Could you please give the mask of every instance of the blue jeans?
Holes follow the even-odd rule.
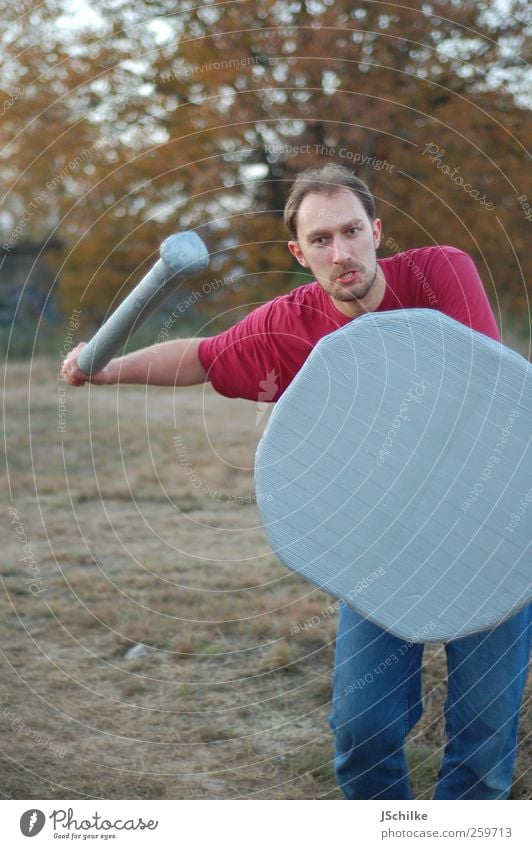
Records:
[[[358,615],[353,609],[341,604],[333,683],[333,705],[329,721],[335,736],[335,766],[338,783],[347,799],[412,799],[404,746],[405,737],[423,713],[421,683],[423,645],[407,643]],[[503,799],[509,796],[516,752],[519,711],[526,680],[532,628],[532,604],[494,629],[447,643],[448,691],[445,709],[447,741],[435,795],[435,799]]]

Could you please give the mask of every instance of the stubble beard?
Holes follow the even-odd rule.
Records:
[[[333,280],[327,280],[324,288],[331,297],[338,301],[345,302],[350,302],[363,300],[370,292],[373,287],[377,277],[378,271],[378,263],[375,259],[375,269],[369,278],[359,283],[352,284],[352,288],[340,285]]]

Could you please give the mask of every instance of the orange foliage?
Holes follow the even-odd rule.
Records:
[[[1,131],[9,152],[5,204],[15,222],[37,191],[53,182],[31,226],[43,237],[56,230],[66,244],[60,285],[65,309],[80,306],[89,320],[98,321],[148,267],[161,240],[176,229],[198,228],[212,250],[212,276],[234,275],[236,282],[198,305],[207,312],[273,296],[301,281],[287,250],[281,212],[290,182],[298,170],[332,160],[354,168],[373,188],[384,225],[384,254],[423,244],[452,243],[474,254],[493,301],[520,312],[527,306],[531,267],[527,247],[531,224],[518,197],[532,194],[525,182],[525,148],[531,144],[528,112],[511,89],[521,86],[522,63],[518,51],[524,35],[524,1],[514,0],[508,13],[498,17],[481,2],[442,0],[409,4],[316,0],[307,3],[259,2],[200,3],[179,12],[169,0],[113,5],[94,0],[91,7],[101,12],[104,35],[88,30],[78,35],[72,50],[72,33],[49,30],[56,3],[30,4],[48,38],[43,45],[31,38],[17,59],[14,44],[5,46],[24,94],[6,113]]]

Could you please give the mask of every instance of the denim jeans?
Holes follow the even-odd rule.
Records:
[[[333,683],[333,705],[329,721],[335,736],[335,766],[338,783],[347,799],[412,799],[404,746],[405,737],[423,713],[421,682],[423,645],[404,642],[359,615],[342,603],[340,612]],[[445,711],[447,742],[438,779],[435,799],[503,799],[509,796],[516,752],[519,711],[526,680],[532,628],[532,604],[494,629],[447,643],[448,690]]]

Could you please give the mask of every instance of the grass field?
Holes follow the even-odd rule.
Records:
[[[57,362],[39,360],[11,365],[6,373],[7,469],[3,532],[1,636],[2,687],[0,697],[2,794],[4,798],[273,799],[341,798],[333,777],[331,735],[327,725],[336,620],[327,610],[332,599],[287,572],[273,556],[261,527],[253,495],[253,453],[266,419],[253,404],[225,399],[202,387],[181,390],[129,387],[68,389],[56,379]],[[407,745],[416,797],[430,799],[444,740],[442,706],[445,695],[444,647],[435,644],[425,651],[425,713]],[[521,743],[512,798],[532,797],[531,691],[530,684],[521,725]],[[138,643],[148,647],[136,658],[125,654]]]

